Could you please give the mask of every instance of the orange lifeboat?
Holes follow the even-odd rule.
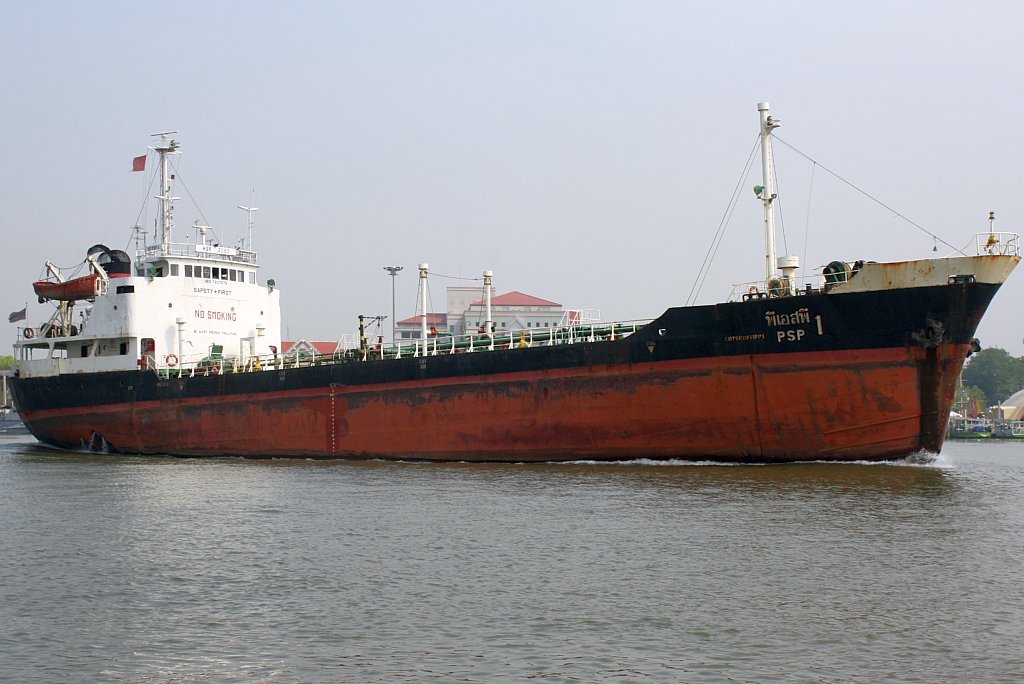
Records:
[[[92,298],[96,296],[96,282],[99,278],[99,274],[91,274],[63,282],[49,281],[37,281],[33,283],[33,289],[38,296],[43,299],[66,301],[71,301]]]

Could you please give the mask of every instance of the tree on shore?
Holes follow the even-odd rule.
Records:
[[[996,347],[974,353],[968,360],[961,374],[962,383],[968,394],[977,397],[979,392],[988,405],[1004,401],[1024,387],[1024,358],[1014,357],[1004,350]]]

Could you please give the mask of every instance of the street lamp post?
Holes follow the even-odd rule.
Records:
[[[386,266],[382,268],[392,277],[392,345],[396,344],[395,335],[396,328],[395,309],[395,278],[400,271],[403,270],[403,266]]]

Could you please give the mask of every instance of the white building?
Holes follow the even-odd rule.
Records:
[[[565,314],[561,304],[556,303],[517,291],[514,291],[492,298],[491,305],[493,326],[496,331],[557,327]],[[470,305],[463,313],[459,320],[461,332],[481,330],[486,321],[486,306],[484,301],[478,300]]]
[[[491,298],[492,322],[495,331],[522,330],[557,327],[567,314],[561,304],[516,291]],[[481,330],[486,320],[486,303],[480,287],[448,287],[447,292],[447,313],[428,313],[428,334],[449,335],[459,335]],[[420,339],[422,330],[421,316],[414,316],[397,322],[396,333],[397,340]]]

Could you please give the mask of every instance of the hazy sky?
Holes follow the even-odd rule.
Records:
[[[4,238],[2,312],[30,303],[31,321],[46,314],[30,291],[46,260],[73,266],[97,242],[126,249],[135,222],[151,226],[156,214],[146,174],[129,172],[132,157],[145,153],[152,132],[180,130],[175,241],[185,241],[196,218],[215,226],[222,241],[233,245],[244,233],[246,216],[236,205],[258,205],[254,240],[266,277],[280,287],[286,336],[330,340],[355,330],[357,314],[391,314],[391,281],[382,266],[404,265],[396,282],[399,319],[415,313],[416,264],[424,260],[439,274],[474,277],[493,269],[497,292],[518,290],[575,308],[600,308],[607,320],[649,318],[686,300],[757,137],[757,102],[770,100],[782,139],[892,208],[886,210],[777,143],[783,235],[778,252],[799,254],[808,273],[835,259],[899,260],[933,255],[934,239],[895,215],[897,211],[954,246],[968,245],[996,211],[999,230],[1024,232],[1021,154],[1024,150],[1024,2],[555,2],[59,2],[0,2],[0,57],[4,66],[0,167],[0,227]],[[733,285],[763,278],[762,214],[751,187],[761,181],[757,171],[747,179],[698,302],[724,301]],[[999,294],[979,332],[982,343],[1022,355],[1024,272],[1018,272]],[[434,309],[443,309],[445,286],[472,283],[436,278],[430,287]]]

